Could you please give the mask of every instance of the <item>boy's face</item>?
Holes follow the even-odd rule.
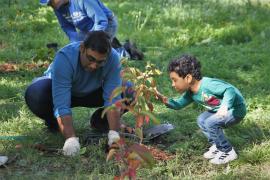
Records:
[[[190,87],[190,83],[192,79],[191,75],[188,75],[184,78],[180,77],[176,72],[170,72],[170,78],[172,82],[172,87],[174,87],[175,88],[177,92],[182,93],[183,93],[189,89]]]

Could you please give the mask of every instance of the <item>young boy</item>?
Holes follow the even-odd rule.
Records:
[[[176,59],[169,63],[168,68],[170,78],[172,82],[172,85],[182,96],[176,99],[168,98],[164,96],[157,91],[157,97],[168,107],[174,109],[181,109],[194,101],[207,109],[208,110],[199,115],[197,122],[200,128],[211,144],[209,151],[205,152],[203,156],[207,159],[211,159],[209,163],[218,164],[224,164],[230,161],[237,159],[237,155],[234,149],[223,133],[223,129],[240,122],[246,116],[246,107],[244,98],[237,88],[230,84],[221,80],[207,77],[202,77],[200,69],[201,68],[200,64],[194,56],[184,55],[177,59]]]

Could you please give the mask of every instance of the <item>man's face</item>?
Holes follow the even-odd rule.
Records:
[[[176,90],[177,91],[180,93],[182,93],[188,90],[190,86],[189,83],[190,79],[189,81],[190,75],[188,75],[184,78],[180,77],[176,72],[170,72],[170,78],[172,82],[172,88],[173,86]]]
[[[68,0],[50,0],[49,4],[47,5],[49,5],[54,9],[58,9],[62,6],[68,3],[70,1]]]
[[[82,44],[81,43],[80,52],[80,61],[83,68],[87,71],[94,71],[99,68],[105,65],[107,61],[107,54],[102,54],[89,48],[88,49]]]

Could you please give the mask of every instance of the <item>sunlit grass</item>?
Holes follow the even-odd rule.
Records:
[[[233,145],[239,153],[239,160],[223,166],[213,166],[201,157],[208,144],[206,139],[200,131],[196,123],[196,117],[204,110],[196,105],[192,105],[180,111],[171,110],[153,100],[155,107],[154,114],[163,122],[169,122],[175,126],[175,130],[168,135],[164,136],[167,144],[158,146],[176,155],[173,160],[158,163],[153,169],[139,169],[138,176],[143,179],[270,179],[269,169],[270,165],[269,148],[270,127],[269,123],[270,105],[269,89],[270,55],[270,10],[269,1],[265,0],[173,0],[104,0],[118,18],[119,26],[118,38],[122,41],[128,38],[135,41],[144,52],[146,57],[144,62],[130,61],[129,65],[143,69],[146,61],[151,61],[164,73],[156,79],[160,91],[170,97],[179,96],[173,89],[167,73],[167,65],[170,60],[184,53],[196,55],[201,60],[203,75],[223,79],[233,84],[240,89],[246,99],[248,107],[248,113],[245,119],[238,125],[225,131]],[[25,179],[40,179],[44,178],[57,179],[111,179],[117,173],[117,169],[112,162],[105,163],[104,146],[107,140],[103,138],[99,144],[87,147],[85,154],[75,158],[68,158],[61,156],[51,156],[35,150],[26,146],[38,142],[61,148],[63,144],[63,137],[58,134],[51,134],[46,131],[43,122],[32,114],[25,105],[23,96],[25,89],[34,77],[40,76],[45,68],[31,70],[21,69],[15,72],[0,72],[0,136],[19,135],[24,135],[29,137],[24,141],[0,141],[0,153],[10,156],[18,155],[18,160],[8,169],[0,169],[0,174],[9,179],[15,179],[19,176]],[[0,63],[14,63],[21,64],[25,63],[50,62],[53,56],[47,49],[46,44],[52,42],[57,42],[61,47],[69,42],[60,28],[53,12],[49,7],[41,7],[36,0],[26,1],[18,1],[10,0],[11,4],[0,1]],[[89,128],[89,119],[94,110],[85,108],[73,108],[75,127],[80,138]],[[134,119],[131,115],[127,114],[122,118],[130,124],[134,124]],[[14,146],[21,143],[26,145],[22,150],[16,150]]]

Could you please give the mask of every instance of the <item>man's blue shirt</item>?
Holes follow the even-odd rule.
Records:
[[[108,106],[115,102],[121,98],[120,96],[114,98],[112,102],[109,101],[111,93],[115,88],[121,86],[122,82],[120,75],[121,67],[120,59],[118,53],[112,48],[111,54],[107,57],[107,61],[105,65],[92,72],[85,70],[81,65],[79,56],[80,52],[80,42],[76,42],[70,44],[59,50],[53,62],[45,73],[45,75],[52,78],[52,90],[54,109],[54,113],[55,117],[66,115],[71,115],[71,96],[82,97],[102,87],[103,91],[104,106]]]
[[[108,18],[111,18],[113,15],[112,11],[105,6],[104,5],[101,1],[97,0],[70,0],[68,4],[59,8],[59,9],[55,10],[55,13],[62,28],[69,38],[71,42],[73,42],[83,40],[81,36],[80,38],[80,33],[77,33],[77,29],[83,34],[88,33],[86,32],[92,31],[105,30],[108,24]]]

